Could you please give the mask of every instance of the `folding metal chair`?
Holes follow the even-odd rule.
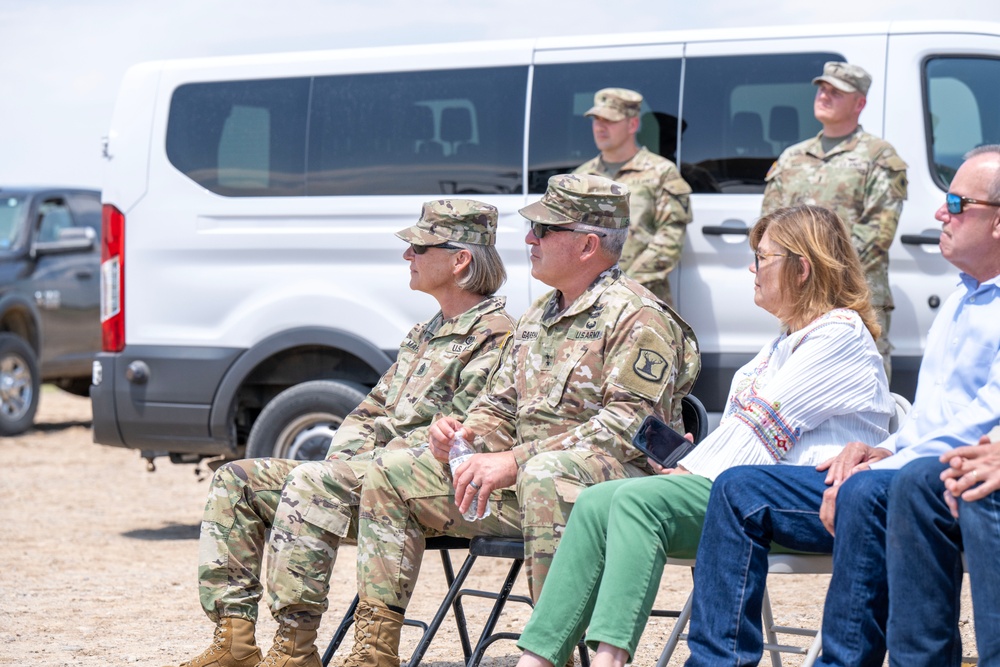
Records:
[[[467,577],[476,559],[471,553],[464,561],[458,573],[454,572],[449,550],[462,550],[470,548],[470,540],[464,538],[448,537],[427,538],[425,550],[440,550],[442,565],[449,590],[432,620],[428,622],[408,618],[404,621],[405,625],[422,629],[423,633],[408,662],[409,667],[417,667],[422,659],[430,643],[443,621],[450,607],[453,611],[465,660],[468,660],[472,652],[463,608],[456,594],[459,588]],[[322,663],[324,667],[328,666],[333,656],[343,641],[353,623],[354,614],[360,598],[356,595],[345,614],[322,657]]]

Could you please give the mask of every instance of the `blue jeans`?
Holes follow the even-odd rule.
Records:
[[[834,572],[825,602],[823,624],[823,654],[817,664],[860,667],[881,665],[885,654],[885,625],[888,609],[885,563],[885,524],[888,488],[895,471],[868,471],[856,474],[844,482],[838,494],[835,529],[840,538],[835,541],[818,519],[827,475],[809,466],[737,466],[722,473],[713,484],[697,556],[692,617],[688,642],[691,654],[686,667],[758,665],[763,651],[761,611],[768,567],[767,558],[772,542],[797,551],[834,554]]]
[[[944,485],[938,477],[946,466],[933,457],[914,460],[900,471],[890,489],[887,538],[890,611],[888,642],[891,664],[910,667],[959,665],[963,654],[958,626],[963,568],[961,559],[963,544],[970,574],[980,666],[1000,665],[1000,573],[995,562],[1000,549],[1000,493],[994,493],[979,501],[959,503],[959,519],[952,517],[943,499]]]

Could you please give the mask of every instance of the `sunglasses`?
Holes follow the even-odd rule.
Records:
[[[754,252],[754,259],[755,271],[759,271],[759,267],[761,259],[769,257],[784,257],[786,258],[791,256],[790,254],[772,253],[766,253]]]
[[[422,255],[426,253],[428,249],[437,248],[455,250],[461,249],[451,244],[447,243],[432,245],[419,245],[410,243],[410,246],[414,254],[418,255]]]
[[[594,234],[602,238],[608,235],[602,232],[589,230],[571,228],[563,225],[549,225],[536,222],[531,223],[531,229],[534,236],[540,240],[544,238],[548,233],[565,232],[573,232],[587,234]]]
[[[947,211],[952,214],[960,214],[964,211],[966,204],[976,204],[996,207],[1000,207],[1000,202],[991,202],[965,197],[951,193],[946,193],[946,203]]]

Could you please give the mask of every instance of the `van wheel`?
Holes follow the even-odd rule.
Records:
[[[282,392],[267,404],[254,423],[247,441],[246,456],[250,458],[269,457],[299,460],[321,460],[325,458],[331,439],[344,419],[367,395],[367,391],[356,383],[321,380],[301,383]]]
[[[19,434],[29,429],[32,425],[38,404],[40,380],[37,360],[34,352],[24,340],[12,334],[0,334],[0,435],[7,436]]]

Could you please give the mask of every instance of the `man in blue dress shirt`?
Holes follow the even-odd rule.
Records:
[[[859,667],[882,665],[886,650],[886,626],[890,610],[890,580],[886,564],[886,532],[890,490],[894,479],[906,480],[911,471],[898,473],[907,463],[948,461],[975,445],[996,425],[1000,411],[1000,146],[992,145],[971,150],[952,181],[946,202],[934,216],[942,223],[941,254],[962,272],[960,289],[946,300],[929,333],[913,407],[899,431],[877,445],[850,442],[839,456],[813,469],[793,466],[737,467],[722,473],[713,486],[697,556],[694,602],[689,639],[691,654],[686,666],[757,665],[762,655],[761,607],[767,572],[767,556],[772,542],[801,551],[833,554],[834,571],[825,603],[823,621],[823,653],[817,664]],[[891,638],[918,635],[922,625],[952,620],[931,617],[954,602],[950,599],[929,609],[912,596],[894,596],[893,604],[910,604],[893,618]],[[894,644],[889,656],[893,665],[956,665],[960,650],[949,644],[948,660],[934,656],[917,663]],[[914,560],[907,544],[894,544],[907,560],[901,567],[888,566],[891,573],[930,566]],[[982,576],[996,583],[1000,572],[991,562],[1000,546],[983,553]],[[975,482],[974,467],[959,462],[968,483]],[[946,549],[927,547],[924,556],[945,558]],[[999,622],[993,617],[993,644],[1000,644]],[[999,519],[994,511],[993,522],[995,539]],[[972,503],[962,502],[960,516]],[[900,524],[895,513],[890,529]],[[981,664],[996,664],[984,655]],[[910,578],[920,578],[920,571],[908,573]]]

